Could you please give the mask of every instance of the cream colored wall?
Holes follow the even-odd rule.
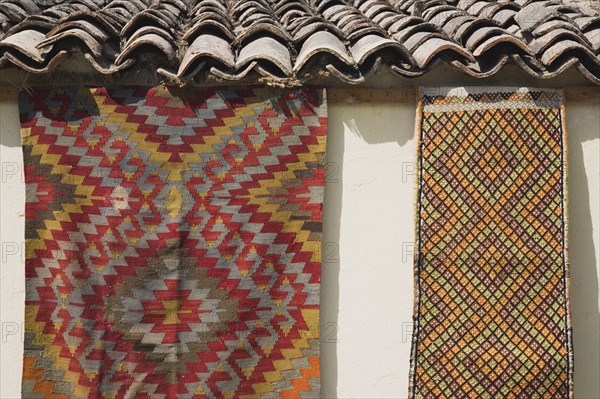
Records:
[[[14,89],[9,92],[0,88],[0,333],[0,398],[5,399],[20,398],[20,383],[22,363],[23,342],[24,298],[24,205],[25,201],[24,182],[22,176],[23,164],[20,146],[18,109]]]
[[[414,175],[415,149],[414,130],[415,104],[357,104],[329,103],[328,170],[324,211],[324,260],[322,280],[322,397],[327,398],[405,398],[407,391],[413,292],[412,244],[414,240]],[[600,255],[600,103],[567,103],[567,125],[569,133],[570,250],[572,278],[572,299],[575,347],[575,398],[600,399],[600,299],[599,295]],[[0,94],[0,240],[1,246],[0,261],[2,338],[0,342],[0,398],[18,398],[20,390],[24,288],[22,250],[24,230],[24,190],[16,98]]]

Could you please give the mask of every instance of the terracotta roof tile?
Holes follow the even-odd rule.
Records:
[[[359,83],[383,65],[404,76],[420,76],[440,62],[447,62],[473,76],[485,77],[495,73],[507,62],[515,63],[532,75],[543,78],[553,77],[570,67],[575,67],[591,81],[600,84],[600,17],[588,7],[580,7],[567,0],[464,0],[454,1],[432,0],[420,1],[408,0],[158,0],[0,0],[0,67],[14,66],[32,73],[47,73],[65,63],[73,52],[81,53],[98,72],[109,75],[146,63],[164,77],[181,82],[211,78],[234,81],[257,75],[284,82],[303,82],[325,72],[351,83]]]

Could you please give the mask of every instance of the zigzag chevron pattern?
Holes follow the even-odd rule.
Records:
[[[283,91],[260,88],[192,91],[135,87],[125,88],[36,89],[34,94],[21,93],[20,102],[27,196],[26,211],[26,326],[23,397],[32,398],[315,398],[319,397],[319,300],[321,224],[326,128],[326,111],[321,90]]]

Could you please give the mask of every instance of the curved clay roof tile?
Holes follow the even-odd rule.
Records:
[[[165,57],[150,57],[153,64],[139,63],[141,68],[153,68],[162,75],[179,80],[212,78],[235,81],[259,74],[285,83],[307,80],[324,72],[350,83],[359,83],[383,64],[405,77],[422,75],[443,61],[475,77],[486,77],[495,73],[509,61],[533,76],[543,78],[555,76],[570,67],[576,68],[587,78],[596,83],[600,82],[600,17],[588,7],[577,6],[570,0],[521,0],[509,1],[467,0],[452,1],[438,0],[232,0],[0,0],[0,68],[12,67],[35,73],[46,73],[55,68],[75,68],[65,61],[72,52],[80,52],[99,73],[111,74],[134,67],[148,49],[162,53]]]

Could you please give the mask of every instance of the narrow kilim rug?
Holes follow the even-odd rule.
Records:
[[[223,90],[186,91],[164,88],[98,88],[40,89],[20,95],[23,149],[26,172],[26,307],[23,397],[30,398],[313,398],[319,397],[319,302],[321,223],[326,125],[326,109],[322,90],[285,91],[250,88]]]
[[[530,89],[496,88],[490,89],[463,88],[459,89],[423,89],[420,98],[418,122],[420,127],[416,273],[415,323],[411,361],[410,398],[572,398],[573,359],[568,291],[568,271],[566,237],[566,150],[562,93],[557,91]]]

